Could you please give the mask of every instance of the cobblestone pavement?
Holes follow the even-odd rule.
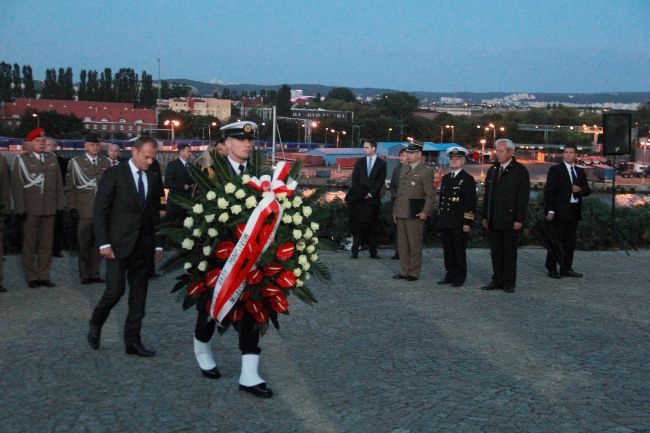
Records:
[[[55,259],[52,278],[58,285],[55,289],[25,289],[17,256],[7,257],[5,285],[10,291],[0,295],[0,430],[4,432],[393,432],[598,432],[625,433],[650,431],[650,250],[626,255],[622,252],[578,252],[575,266],[586,278],[553,280],[545,276],[542,249],[520,249],[518,286],[515,294],[477,290],[490,278],[489,251],[479,248],[469,251],[470,275],[463,288],[438,287],[443,259],[439,249],[426,250],[424,278],[416,282],[395,282],[390,277],[399,270],[396,260],[370,260],[364,251],[358,260],[349,260],[345,252],[324,253],[320,256],[333,272],[332,283],[311,285],[320,302],[315,308],[294,301],[280,331],[272,330],[262,341],[262,374],[277,394],[271,400],[260,400],[238,391],[239,356],[234,332],[212,340],[223,377],[215,381],[201,377],[192,353],[193,311],[184,312],[169,291],[173,275],[152,281],[143,332],[144,342],[159,351],[155,358],[145,359],[125,355],[121,337],[126,298],[121,301],[104,328],[101,350],[92,351],[84,340],[89,316],[104,287],[77,285],[75,258]]]

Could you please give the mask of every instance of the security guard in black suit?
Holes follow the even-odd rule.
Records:
[[[450,172],[443,177],[440,190],[438,228],[443,245],[444,263],[446,272],[445,276],[438,284],[450,284],[454,287],[459,287],[463,285],[467,275],[466,252],[466,246],[469,232],[475,218],[477,198],[476,193],[476,183],[473,177],[462,169],[468,152],[464,148],[456,146],[447,150],[450,161]]]

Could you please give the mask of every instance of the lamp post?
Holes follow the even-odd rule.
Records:
[[[336,148],[340,147],[339,146],[340,138],[340,134],[343,134],[344,136],[348,133],[345,131],[336,131]]]
[[[447,129],[451,129],[452,137],[451,142],[454,143],[455,137],[455,126],[453,125],[445,125],[446,130]]]
[[[444,126],[440,125],[440,142],[442,145],[443,139]]]
[[[330,128],[325,128],[325,144],[327,144],[327,135],[330,130]]]
[[[36,113],[32,113],[32,117],[35,117],[37,121],[37,128],[41,127],[40,126],[40,116]]]
[[[165,120],[164,125],[166,126],[170,126],[171,130],[171,145],[174,146],[175,138],[175,127],[178,127],[181,123],[177,120],[171,120],[167,119],[169,120]]]
[[[390,142],[390,136],[393,129],[392,128],[388,128],[388,137],[387,141]]]
[[[208,141],[211,141],[211,127],[215,127],[217,126],[217,122],[214,122],[214,121],[208,124]]]

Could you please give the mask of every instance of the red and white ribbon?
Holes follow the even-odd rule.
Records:
[[[210,310],[210,315],[219,325],[239,299],[246,285],[246,277],[262,253],[272,244],[283,214],[283,208],[276,199],[276,194],[284,193],[288,196],[292,195],[297,186],[297,182],[289,177],[285,185],[284,181],[290,170],[290,165],[283,161],[276,166],[272,176],[264,175],[259,178],[253,177],[247,184],[260,191],[268,192],[253,210],[239,239],[223,268],[215,285]],[[262,230],[265,225],[270,225],[271,230]]]

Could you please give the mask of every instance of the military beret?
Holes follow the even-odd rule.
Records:
[[[249,121],[241,121],[226,125],[220,128],[223,138],[227,138],[229,137],[251,139],[255,138],[255,132],[258,128],[258,125],[256,123]]]
[[[31,141],[39,137],[44,137],[46,136],[45,131],[44,129],[39,127],[32,130],[27,134],[26,141]]]

